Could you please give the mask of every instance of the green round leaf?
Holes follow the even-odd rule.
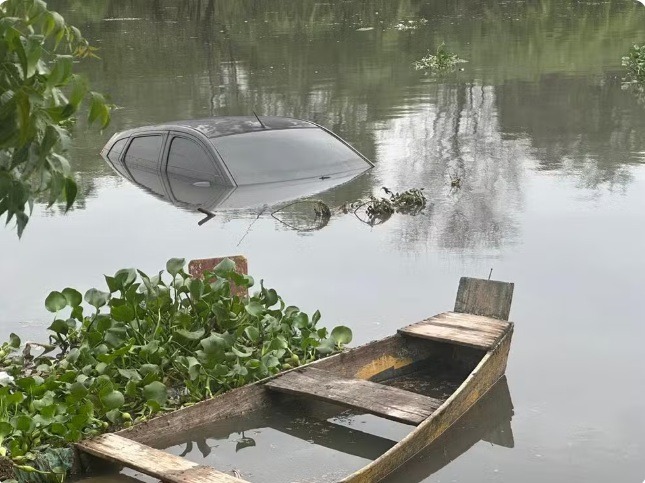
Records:
[[[55,313],[61,310],[67,306],[68,302],[65,296],[61,293],[57,291],[52,291],[47,297],[45,301],[45,305],[48,311]]]
[[[83,384],[79,382],[74,382],[70,387],[70,393],[74,398],[79,400],[83,398],[87,395],[88,391],[86,387]]]
[[[7,436],[12,433],[14,428],[13,427],[9,422],[5,421],[0,421],[0,438],[3,438]]]
[[[345,326],[338,326],[333,329],[331,333],[331,337],[337,344],[341,346],[350,343],[353,337],[351,329]]]
[[[135,319],[135,313],[133,308],[129,305],[122,305],[116,306],[111,308],[111,315],[115,321],[124,322],[128,323]]]
[[[144,397],[147,401],[155,401],[159,406],[163,406],[166,402],[168,397],[167,387],[162,383],[158,381],[153,381],[153,382],[143,387]]]
[[[321,354],[325,355],[330,354],[334,352],[336,348],[336,344],[334,340],[330,337],[321,341],[319,345],[316,347],[316,351]]]
[[[19,336],[14,333],[11,333],[9,337],[10,338],[9,343],[10,347],[14,348],[15,349],[19,348],[21,344],[21,340]]]
[[[110,294],[93,288],[86,292],[84,298],[87,303],[93,306],[97,309],[107,304]]]
[[[259,329],[254,326],[250,326],[245,328],[244,332],[247,338],[253,342],[257,342],[258,341],[260,337],[260,333]]]
[[[235,272],[236,268],[235,262],[233,262],[230,258],[226,258],[221,261],[218,265],[214,267],[213,271],[216,275],[221,276],[225,276],[231,272]]]
[[[212,334],[206,338],[201,340],[200,343],[204,350],[208,354],[213,354],[227,349],[231,346],[227,342],[225,338],[218,334]]]
[[[62,295],[66,298],[67,302],[71,307],[75,307],[80,305],[82,301],[82,295],[76,290],[72,288],[68,287],[62,290]]]
[[[205,333],[205,329],[201,328],[195,331],[189,331],[184,329],[180,329],[175,331],[175,335],[180,337],[189,341],[198,341],[203,337]]]
[[[264,313],[265,309],[263,305],[256,301],[251,301],[245,306],[245,310],[251,315],[255,317],[259,317]]]
[[[114,278],[122,287],[127,288],[135,282],[137,277],[137,273],[135,269],[131,268],[127,269],[122,269],[116,272]]]
[[[20,415],[12,418],[11,420],[11,424],[14,428],[23,432],[29,432],[32,426],[32,418],[26,415]]]
[[[101,395],[100,400],[104,407],[108,410],[117,409],[121,407],[125,402],[124,396],[120,391],[113,390],[105,394]]]
[[[174,277],[181,271],[185,265],[185,259],[181,258],[173,258],[168,260],[166,264],[166,271]]]

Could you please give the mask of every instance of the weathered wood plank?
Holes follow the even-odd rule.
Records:
[[[436,315],[425,320],[424,322],[429,322],[436,325],[447,325],[451,327],[457,327],[475,331],[480,331],[496,335],[500,335],[509,327],[509,322],[496,319],[489,317],[465,313],[453,312],[445,312]]]
[[[454,312],[459,312],[485,316],[508,321],[510,312],[514,288],[514,284],[505,282],[471,278],[467,277],[462,277],[460,281],[454,309]]]
[[[344,378],[327,371],[311,367],[290,372],[268,382],[265,386],[269,389],[290,394],[305,396],[341,405],[397,421],[410,424],[419,424],[429,417],[442,403],[440,400],[419,394],[388,386],[359,379]]]
[[[478,366],[460,387],[432,416],[380,457],[361,469],[343,479],[341,483],[374,483],[381,480],[439,437],[443,433],[456,421],[478,400],[487,392],[504,373],[512,336],[512,326],[497,346],[486,354]]]
[[[495,345],[510,326],[510,323],[488,317],[452,312],[446,312],[409,326],[400,329],[399,333],[409,336],[457,344],[487,350]]]
[[[131,468],[169,483],[245,483],[245,481],[218,471],[210,467],[203,466],[175,455],[146,446],[115,434],[106,434],[81,442],[77,446],[80,450],[91,454],[97,457]]]
[[[134,441],[157,447],[166,447],[172,445],[174,435],[215,422],[242,415],[247,413],[271,405],[271,399],[269,395],[262,385],[255,383],[228,392],[185,408],[161,415],[148,421],[127,428],[116,433]]]

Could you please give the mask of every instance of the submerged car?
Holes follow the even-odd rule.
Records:
[[[120,175],[177,205],[198,209],[233,209],[275,203],[314,194],[348,181],[373,167],[372,163],[347,143],[325,128],[312,122],[282,117],[268,117],[240,116],[176,122],[133,129],[115,134],[101,151],[101,155]]]

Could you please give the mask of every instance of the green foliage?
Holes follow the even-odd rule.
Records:
[[[622,57],[622,66],[627,68],[627,81],[641,84],[645,84],[645,45],[633,45],[630,49],[627,56]]]
[[[638,45],[634,44],[630,49],[627,56],[622,56],[622,66],[627,68],[627,73],[625,78],[623,78],[623,89],[631,90],[635,95],[639,103],[645,102],[645,45]]]
[[[311,317],[294,306],[287,306],[277,292],[260,284],[260,291],[248,298],[242,298],[231,292],[231,287],[248,288],[253,285],[252,277],[234,272],[234,262],[227,259],[205,275],[205,280],[192,279],[184,270],[185,260],[172,258],[166,265],[169,275],[162,272],[152,276],[132,269],[120,270],[112,277],[106,276],[108,291],[89,289],[83,298],[92,309],[86,315],[79,292],[69,288],[48,295],[45,306],[56,314],[51,326],[50,345],[42,346],[47,352],[32,358],[29,346],[20,351],[21,341],[15,334],[0,349],[0,460],[6,455],[17,465],[31,465],[36,455],[118,427],[145,420],[156,413],[181,407],[308,362],[338,350],[351,341],[351,330],[341,326],[330,331],[316,327],[321,315],[317,310]]]
[[[440,43],[434,55],[430,51],[423,57],[419,60],[412,63],[416,70],[447,71],[453,70],[457,64],[468,62],[465,60],[461,59],[455,54],[447,50],[444,43]]]
[[[6,224],[15,218],[18,235],[21,236],[29,218],[28,212],[36,199],[44,197],[50,206],[59,200],[63,202],[68,210],[74,203],[78,190],[67,159],[63,156],[71,128],[76,120],[76,114],[83,101],[89,102],[89,123],[98,122],[102,128],[110,122],[110,109],[101,93],[90,92],[87,81],[71,72],[76,58],[93,57],[95,49],[90,47],[77,28],[66,24],[61,14],[48,10],[43,0],[6,0],[0,7],[0,217],[6,214]]]

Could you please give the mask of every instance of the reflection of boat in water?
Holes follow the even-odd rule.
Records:
[[[406,463],[405,467],[400,472],[396,472],[382,481],[390,483],[405,481],[411,483],[423,481],[431,475],[439,471],[481,441],[508,448],[514,448],[514,441],[511,422],[514,413],[512,400],[505,375],[489,392],[445,433],[432,444]]]
[[[135,129],[114,135],[100,153],[117,173],[148,192],[175,205],[186,209],[204,211],[243,209],[275,204],[320,193],[350,181],[373,166],[367,159],[331,132],[313,123],[286,118],[270,117],[258,119],[251,117],[222,117],[196,121],[186,121]]]
[[[286,468],[295,467],[294,454],[308,452],[313,445],[334,450],[331,460],[339,463],[348,453],[359,458],[358,466],[339,468],[343,472],[326,476],[347,483],[375,482],[382,480],[438,439],[485,395],[504,374],[514,325],[507,322],[514,284],[462,278],[453,312],[446,312],[399,330],[395,335],[306,365],[260,382],[232,390],[214,398],[151,420],[115,434],[107,434],[78,444],[79,450],[119,463],[165,481],[189,482],[210,481],[244,482],[221,471],[233,472],[230,464],[236,454],[258,446],[254,437],[261,437],[260,428],[277,428],[277,432],[292,438],[280,441],[281,450],[270,455],[257,451],[246,462],[253,465],[250,481],[284,481]],[[407,425],[407,433],[400,440],[369,433],[360,428],[340,424],[338,406],[352,409],[355,414],[372,415],[383,425],[388,420]],[[205,426],[212,425],[228,439],[232,424],[241,435],[234,448],[219,441],[212,442],[203,432]],[[467,449],[484,435],[475,433],[454,444],[453,457],[444,457],[437,469]],[[214,457],[201,464],[194,462],[195,452],[187,460],[182,457],[191,452],[194,441],[204,458]],[[317,453],[311,453],[297,478],[311,480],[311,460]],[[161,452],[147,445],[168,449]],[[297,418],[288,409],[293,404]],[[271,422],[273,414],[283,414]],[[178,444],[186,444],[185,448],[178,450]]]

